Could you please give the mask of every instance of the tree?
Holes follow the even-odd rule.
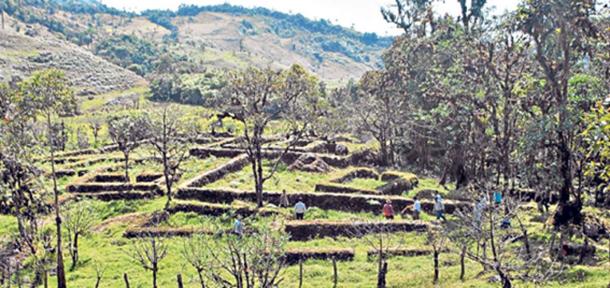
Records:
[[[473,198],[472,202],[476,203],[473,211],[456,211],[453,218],[445,223],[443,232],[455,243],[464,243],[460,251],[465,257],[482,265],[484,269],[494,271],[501,282],[504,288],[512,287],[514,279],[520,279],[541,285],[560,274],[563,270],[563,264],[556,262],[557,258],[554,254],[554,241],[556,233],[550,230],[552,237],[530,241],[529,232],[526,226],[522,222],[520,213],[527,210],[523,209],[520,199],[504,198],[502,205],[496,206],[490,194],[476,200],[477,191],[495,191],[499,187],[482,184],[477,186],[473,184],[468,187]],[[491,253],[487,253],[488,247]],[[505,221],[509,221],[507,226]]]
[[[432,0],[395,0],[395,4],[391,6],[381,8],[381,12],[383,17],[386,22],[395,24],[398,27],[404,30],[405,34],[409,35],[418,33],[417,34],[422,35],[426,33],[426,25],[429,24],[433,30],[434,28],[432,9]]]
[[[215,236],[217,241],[210,239],[196,238],[184,245],[183,255],[198,271],[202,275],[217,287],[227,288],[232,287],[244,288],[267,287],[278,287],[282,281],[281,273],[285,267],[284,259],[285,247],[288,237],[280,232],[274,232],[267,228],[263,228],[245,237],[240,237],[232,234]],[[204,287],[203,280],[201,286]],[[207,268],[204,272],[203,267]]]
[[[201,288],[205,288],[206,276],[206,271],[209,267],[209,264],[212,260],[208,257],[210,256],[206,247],[207,243],[211,240],[203,235],[195,235],[189,238],[184,241],[181,252],[183,258],[196,270],[198,275]]]
[[[36,72],[28,79],[20,84],[20,96],[23,97],[23,102],[33,107],[36,114],[45,116],[48,133],[48,148],[50,152],[51,172],[51,177],[53,181],[54,206],[55,214],[57,246],[57,274],[58,288],[65,288],[66,284],[62,250],[61,223],[59,200],[59,192],[55,170],[55,148],[52,141],[55,137],[53,129],[53,117],[57,115],[66,115],[76,111],[76,100],[67,80],[63,72],[55,69],[43,70],[45,71]]]
[[[310,127],[317,117],[317,112],[319,104],[317,79],[309,74],[301,66],[295,65],[284,71],[274,71],[270,69],[261,70],[256,68],[251,68],[230,74],[227,87],[223,89],[224,96],[221,105],[223,112],[219,117],[221,119],[227,117],[237,120],[243,127],[244,147],[251,163],[255,184],[257,204],[260,208],[263,204],[263,183],[273,176],[282,158],[298,141]],[[273,121],[283,121],[283,133],[289,141],[284,149],[271,165],[270,172],[264,173],[263,161],[264,155],[263,147],[268,125]]]
[[[172,106],[164,105],[159,112],[154,114],[150,123],[150,136],[151,143],[155,150],[155,154],[157,155],[163,166],[164,183],[165,181],[167,201],[165,207],[167,210],[169,208],[172,200],[172,190],[173,184],[177,181],[180,165],[189,155],[189,139],[188,132],[191,129],[186,129],[185,123],[178,118],[183,114],[178,109]]]
[[[360,82],[360,89],[361,93],[354,107],[353,112],[357,120],[356,124],[358,129],[373,136],[380,145],[380,164],[384,166],[395,164],[395,150],[398,131],[404,125],[407,108],[407,97],[403,97],[394,83],[397,79],[391,73],[383,71],[371,71],[364,74]]]
[[[103,123],[103,121],[99,118],[91,118],[88,123],[91,130],[93,134],[94,140],[94,145],[98,146],[98,141],[99,133],[102,127]]]
[[[79,244],[79,237],[82,236],[88,232],[95,222],[97,218],[97,214],[93,206],[88,202],[79,202],[64,210],[63,216],[66,230],[68,233],[68,242],[69,252],[72,259],[72,262],[70,270],[74,270],[78,264],[79,256],[78,246]]]
[[[547,124],[553,128],[542,132],[547,145],[554,147],[558,155],[558,171],[562,179],[559,195],[559,204],[554,218],[556,226],[562,226],[572,222],[579,224],[581,220],[582,199],[580,195],[573,190],[573,183],[574,147],[572,146],[574,137],[578,132],[569,108],[569,81],[574,74],[576,61],[580,60],[587,53],[590,40],[595,37],[597,33],[590,18],[595,14],[595,2],[586,0],[578,1],[561,0],[543,1],[536,0],[528,2],[521,6],[518,12],[522,31],[530,37],[535,46],[534,56],[546,81],[537,103],[548,115],[558,115],[547,119]]]
[[[366,244],[370,247],[371,251],[375,252],[377,259],[377,288],[385,288],[387,284],[386,279],[388,272],[388,259],[392,256],[392,252],[400,249],[400,247],[404,244],[400,237],[392,234],[400,232],[388,226],[380,226],[375,222],[369,222],[367,223],[356,223],[359,225],[354,225],[349,232],[350,236],[356,238],[363,239]]]
[[[19,251],[33,257],[29,267],[35,274],[33,279],[34,285],[39,285],[46,280],[48,261],[52,255],[46,251],[40,251],[43,247],[42,243],[43,235],[40,230],[40,215],[48,212],[45,192],[43,185],[39,179],[43,172],[36,167],[35,155],[39,155],[42,140],[36,137],[40,134],[34,133],[35,118],[37,114],[34,106],[24,100],[20,93],[11,87],[0,83],[0,130],[0,193],[0,212],[16,216],[19,235],[17,242],[21,248]],[[18,272],[22,268],[19,263],[12,264],[8,268],[15,268]],[[45,238],[47,244],[51,239]],[[20,277],[17,272],[16,279]]]
[[[130,153],[140,145],[142,141],[148,138],[150,134],[149,132],[150,122],[147,116],[143,114],[137,114],[122,114],[109,117],[107,121],[110,137],[113,142],[123,154],[124,158],[125,177],[129,182],[129,159]]]
[[[433,283],[437,286],[439,279],[440,275],[440,271],[439,258],[440,254],[444,249],[446,244],[447,238],[443,230],[438,227],[432,226],[428,228],[426,236],[427,236],[427,244],[432,247],[434,266],[434,272]]]
[[[151,271],[152,275],[152,284],[153,288],[157,288],[157,277],[159,269],[159,264],[167,255],[168,251],[168,247],[163,238],[154,233],[150,233],[133,241],[131,249],[127,253],[135,263],[139,265],[146,270]]]

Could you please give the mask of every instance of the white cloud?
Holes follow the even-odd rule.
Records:
[[[177,9],[180,4],[210,5],[228,3],[248,7],[263,7],[287,13],[300,13],[311,19],[327,19],[333,23],[347,27],[353,26],[357,30],[363,32],[375,32],[382,35],[395,35],[401,33],[398,29],[384,21],[380,13],[381,7],[395,2],[391,0],[177,0],[101,0],[101,2],[110,6],[131,11],[139,11],[147,9]],[[460,10],[458,0],[446,0],[438,4],[437,11],[442,14],[446,13],[457,15]],[[488,5],[496,6],[500,12],[506,9],[514,9],[519,0],[488,0]]]

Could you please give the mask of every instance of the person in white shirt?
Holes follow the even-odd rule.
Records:
[[[301,198],[300,197],[297,203],[296,203],[294,207],[296,219],[298,220],[302,220],[304,219],[304,215],[307,209],[305,204],[303,203]]]
[[[241,220],[241,216],[238,215],[234,223],[234,228],[233,232],[237,235],[241,237],[243,234],[243,232],[244,228],[243,223]]]
[[[415,220],[419,220],[420,218],[421,208],[421,204],[420,200],[416,197],[414,197],[414,201],[413,218]]]
[[[442,198],[438,193],[436,198],[435,196],[434,210],[436,215],[436,219],[439,220],[443,219],[442,220],[446,221],[446,219],[444,215],[444,206]]]

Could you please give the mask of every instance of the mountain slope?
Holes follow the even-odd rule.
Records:
[[[372,33],[361,33],[331,24],[326,20],[312,21],[298,14],[292,15],[261,8],[250,9],[226,4],[213,6],[181,6],[177,11],[161,10],[151,10],[136,14],[109,8],[94,0],[55,0],[47,1],[23,0],[27,5],[7,11],[24,22],[41,24],[70,41],[94,51],[96,46],[110,38],[126,35],[140,39],[153,45],[159,53],[150,58],[160,58],[162,53],[169,52],[184,58],[195,64],[209,68],[231,69],[253,65],[260,66],[285,67],[294,63],[300,64],[317,74],[324,80],[341,82],[360,77],[365,71],[381,67],[381,52],[391,44],[392,39],[378,36]],[[129,68],[143,75],[153,70],[139,67]],[[130,65],[116,56],[112,61],[126,68]]]
[[[136,86],[145,85],[146,81],[134,73],[109,62],[74,44],[59,38],[37,25],[28,25],[7,16],[5,29],[0,29],[0,82],[11,81],[13,77],[24,78],[34,71],[47,68],[57,68],[65,71],[67,77],[80,95],[99,94],[117,90],[124,90]]]

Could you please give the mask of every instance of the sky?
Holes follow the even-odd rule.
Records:
[[[100,0],[106,5],[117,8],[137,12],[148,9],[167,9],[176,10],[180,4],[213,5],[226,3],[248,7],[263,7],[282,12],[295,14],[300,13],[307,17],[315,20],[320,19],[326,19],[335,24],[347,27],[352,27],[361,32],[374,32],[381,35],[398,35],[401,31],[384,21],[379,8],[395,2],[391,0]],[[452,15],[458,15],[460,11],[459,2],[455,0],[446,0],[437,4],[436,11],[441,14],[448,13]],[[495,6],[498,13],[508,10],[514,10],[520,0],[488,0],[488,6]]]

